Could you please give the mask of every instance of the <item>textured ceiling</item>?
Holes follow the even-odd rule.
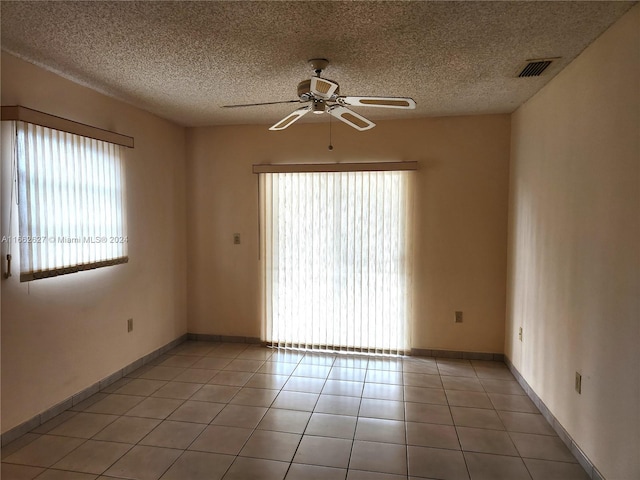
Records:
[[[339,82],[342,95],[411,96],[419,105],[415,111],[366,108],[355,108],[370,119],[510,112],[528,99],[632,6],[632,2],[348,2],[337,1],[251,2],[99,2],[17,2],[1,0],[2,49],[90,87],[181,124],[191,126],[223,124],[272,124],[296,108],[295,104],[223,110],[222,105],[296,99],[296,84],[312,74],[306,60],[323,56],[331,61],[324,76]],[[527,58],[562,57],[539,78],[516,79],[517,71]],[[314,121],[309,115],[301,121]]]

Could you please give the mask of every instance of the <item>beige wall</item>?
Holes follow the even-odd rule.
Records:
[[[135,137],[135,149],[127,151],[127,178],[129,245],[129,264],[21,284],[18,279],[18,250],[14,248],[14,277],[1,281],[2,347],[2,433],[94,383],[135,360],[186,333],[186,309],[185,130],[180,127],[85,88],[4,53],[2,57],[2,105],[18,104]],[[2,176],[2,235],[7,234],[9,167],[3,153]],[[134,332],[127,333],[126,318],[134,318]]]
[[[506,354],[564,427],[608,480],[627,480],[640,477],[640,347],[640,63],[640,6],[636,6],[599,38],[549,84],[513,114],[512,147]],[[582,373],[582,395],[574,391],[574,372]],[[523,342],[517,340],[518,328],[523,327]]]
[[[358,132],[342,124],[333,124],[333,151],[328,151],[328,124],[297,124],[283,132],[269,132],[266,126],[230,126],[190,129],[188,133],[188,234],[190,249],[188,268],[188,312],[189,332],[260,337],[257,178],[250,172],[253,163],[345,162],[418,160],[420,164],[416,185],[416,287],[414,347],[485,352],[502,352],[504,343],[508,178],[510,120],[508,114],[382,122],[369,132]],[[464,324],[454,324],[454,310],[464,311]],[[232,233],[242,234],[242,245],[233,245]]]
[[[503,115],[383,122],[372,132],[360,133],[334,123],[334,152],[327,152],[327,125],[298,125],[287,132],[271,133],[264,127],[221,127],[186,130],[163,120],[85,88],[3,53],[2,58],[2,105],[18,104],[136,137],[136,148],[128,151],[129,264],[23,284],[16,275],[2,283],[2,432],[6,431],[186,332],[189,313],[189,332],[259,336],[257,234],[257,182],[251,171],[252,163],[329,161],[420,160],[421,170],[417,175],[416,321],[414,347],[499,352],[503,346],[509,118]],[[2,197],[2,232],[8,232],[8,156],[3,154]],[[187,279],[185,214],[189,210],[189,274]],[[453,325],[453,310],[464,310],[466,323]],[[241,232],[243,244],[233,247],[232,233]],[[126,318],[134,318],[134,333],[126,333]],[[14,266],[19,264],[18,251],[13,249]],[[185,158],[190,158],[186,178]]]

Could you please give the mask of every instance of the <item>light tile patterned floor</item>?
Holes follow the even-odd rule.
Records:
[[[279,351],[246,344],[187,342],[2,449],[2,480],[54,479],[221,480],[409,480],[413,479],[470,480],[584,480],[588,477],[502,363],[413,357],[387,358]]]

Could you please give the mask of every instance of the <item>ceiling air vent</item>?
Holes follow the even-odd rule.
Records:
[[[519,77],[533,77],[540,76],[551,64],[551,63],[558,58],[550,58],[546,59],[527,60],[525,65],[521,69],[517,75]]]

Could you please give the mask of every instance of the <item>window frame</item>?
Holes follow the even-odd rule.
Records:
[[[15,145],[14,152],[18,189],[19,235],[8,240],[20,246],[20,281],[24,282],[125,263],[129,261],[128,252],[126,188],[126,168],[122,143],[105,142],[105,134],[113,133],[97,129],[97,138],[70,132],[70,127],[61,130],[40,124],[47,123],[72,127],[77,123],[25,109],[55,121],[32,123],[18,118],[14,121]],[[33,145],[27,145],[29,135],[49,135],[46,156]],[[84,179],[79,170],[86,169],[89,163],[96,170]],[[91,202],[79,202],[79,192],[92,198]],[[78,129],[85,134],[92,133],[90,126],[78,124],[86,128]],[[40,170],[36,173],[27,171],[29,167]],[[118,133],[113,136],[106,135],[111,140],[117,139]],[[73,173],[63,169],[72,165]],[[69,225],[79,222],[80,226],[74,228]],[[51,221],[52,211],[58,220]],[[129,141],[123,142],[132,146],[134,140]],[[106,211],[116,212],[110,217]],[[3,106],[3,120],[6,120]],[[101,208],[104,214],[97,214]]]

